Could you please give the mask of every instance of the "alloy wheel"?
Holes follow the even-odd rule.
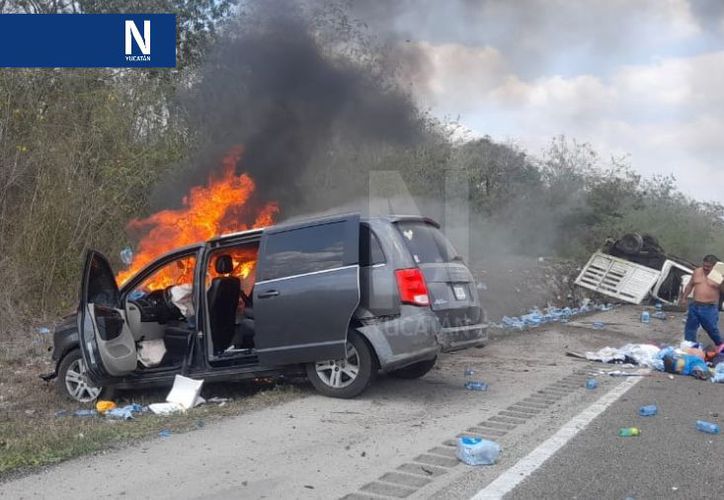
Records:
[[[69,366],[65,376],[65,383],[68,394],[74,399],[84,403],[91,402],[97,399],[102,389],[95,386],[87,377],[85,362],[81,359],[76,359]]]
[[[348,342],[345,359],[316,362],[315,369],[321,381],[330,387],[335,388],[343,388],[348,386],[356,380],[360,369],[360,359],[358,351],[352,343]]]

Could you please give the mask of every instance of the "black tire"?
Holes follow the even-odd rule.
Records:
[[[421,361],[396,370],[389,372],[389,375],[397,378],[408,379],[415,379],[425,376],[434,366],[438,357],[436,357],[430,360]]]
[[[638,255],[643,248],[644,242],[643,238],[640,234],[636,233],[627,233],[620,238],[615,244],[616,248],[620,251],[627,255]]]
[[[373,380],[377,370],[375,360],[370,347],[364,339],[356,332],[349,332],[347,342],[348,358],[344,360],[338,360],[316,363],[309,363],[306,367],[307,377],[318,392],[326,396],[347,399],[352,398],[362,393]],[[358,369],[355,378],[350,377],[344,368],[357,362]],[[339,384],[335,384],[332,380],[332,373],[339,378]],[[331,376],[326,376],[329,371]]]
[[[109,387],[104,387],[98,388],[93,384],[86,380],[83,381],[87,388],[81,391],[80,398],[73,395],[67,379],[69,370],[77,373],[79,365],[84,363],[80,350],[76,348],[70,351],[64,356],[59,365],[58,374],[56,381],[56,390],[61,397],[80,403],[89,404],[101,399],[112,399],[114,394],[113,388]],[[97,395],[94,391],[99,388]]]

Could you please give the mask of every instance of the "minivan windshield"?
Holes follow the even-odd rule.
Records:
[[[431,224],[421,221],[400,221],[395,224],[402,235],[405,243],[413,258],[417,264],[436,263],[446,263],[461,259],[457,253],[453,246],[441,231]]]

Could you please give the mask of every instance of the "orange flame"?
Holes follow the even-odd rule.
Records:
[[[255,190],[255,184],[251,177],[245,173],[236,176],[235,168],[243,153],[243,147],[235,146],[227,153],[222,162],[221,175],[211,175],[207,185],[192,187],[188,195],[183,198],[183,208],[175,210],[163,210],[143,219],[134,219],[126,227],[131,230],[145,232],[129,268],[117,274],[116,279],[120,286],[147,265],[162,255],[183,246],[203,242],[222,234],[272,225],[279,210],[277,202],[268,202],[255,213],[248,203]],[[146,283],[146,289],[158,289],[175,284],[190,283],[193,270],[193,265],[182,265],[183,269],[163,268],[151,278],[151,283]],[[235,268],[233,274],[243,277],[248,276],[254,266],[256,257],[246,254],[233,255]]]

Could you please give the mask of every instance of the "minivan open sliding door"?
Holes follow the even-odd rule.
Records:
[[[81,350],[89,377],[97,384],[102,385],[110,381],[114,377],[125,375],[135,370],[137,363],[137,356],[134,338],[126,323],[125,317],[120,305],[119,292],[112,269],[106,258],[99,252],[89,250],[86,255],[77,319]]]
[[[255,320],[255,343],[260,364],[270,366],[337,359],[345,357],[348,325],[360,299],[359,278],[359,214],[325,219],[305,223],[271,228],[263,233],[258,262],[257,281],[254,287],[253,299]]]

